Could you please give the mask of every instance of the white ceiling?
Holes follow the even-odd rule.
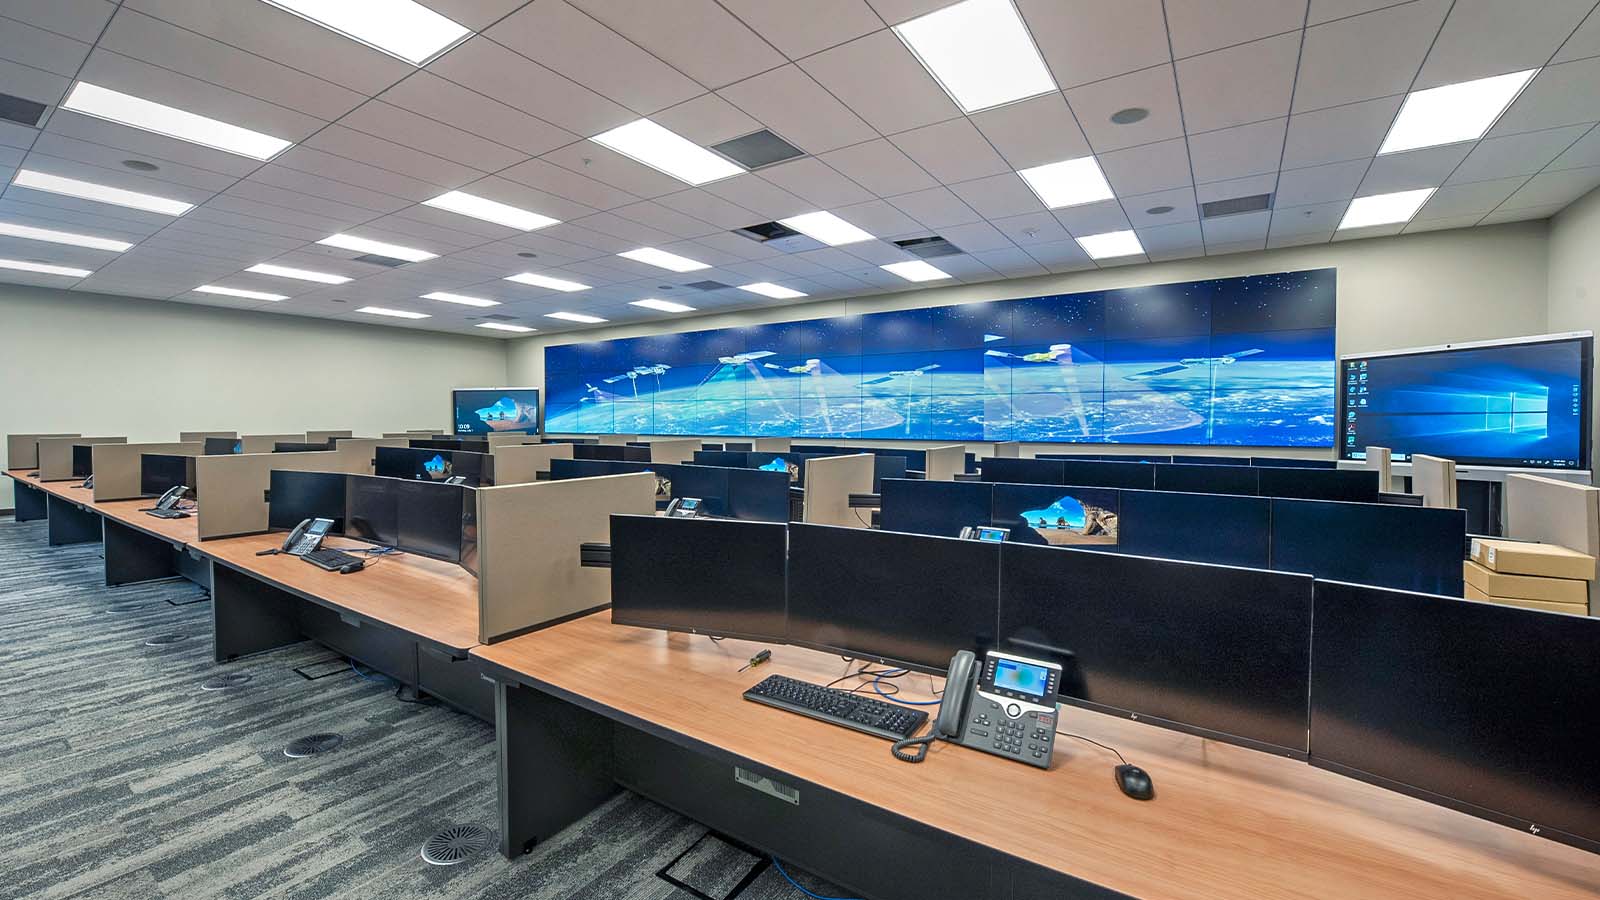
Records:
[[[0,0],[0,91],[51,105],[40,130],[0,121],[0,220],[136,242],[122,255],[0,237],[0,256],[95,269],[83,280],[0,271],[4,281],[479,335],[483,312],[508,315],[545,333],[581,329],[542,316],[557,309],[592,313],[619,322],[669,318],[627,304],[653,295],[709,310],[782,305],[738,290],[699,292],[688,281],[775,282],[823,299],[913,288],[878,265],[911,258],[888,240],[940,233],[966,252],[934,261],[962,283],[1094,268],[1073,237],[1134,227],[1149,255],[1104,262],[1117,265],[1330,241],[1351,197],[1437,185],[1440,189],[1410,224],[1341,233],[1339,239],[1546,218],[1600,183],[1600,15],[1593,0],[1016,0],[1061,90],[965,117],[888,28],[949,0],[423,0],[477,33],[421,70],[256,0]],[[586,139],[644,115],[704,146],[768,127],[809,155],[695,189]],[[1544,66],[1484,140],[1374,158],[1406,91]],[[295,141],[295,146],[265,164],[54,108],[78,78]],[[1013,170],[1091,153],[1098,157],[1118,199],[1049,212]],[[784,253],[728,232],[731,228],[826,208],[882,240]],[[18,166],[196,203],[178,219],[33,191],[9,183]],[[455,188],[564,220],[527,233],[418,204]],[[354,254],[313,243],[338,231],[437,252],[438,259],[391,269],[351,261]],[[1199,202],[1273,190],[1274,210],[1199,222]],[[679,276],[614,255],[647,244],[714,265]],[[355,282],[332,287],[240,272],[265,261],[353,276]],[[500,280],[524,269],[592,284],[594,290],[568,295]],[[206,282],[292,295],[278,304],[193,293]],[[497,298],[504,305],[485,311],[417,298],[433,290]],[[366,303],[432,313],[420,322],[376,319],[353,311]],[[1150,110],[1138,124],[1113,125],[1110,114],[1130,106]],[[121,165],[132,158],[160,166],[144,174]]]

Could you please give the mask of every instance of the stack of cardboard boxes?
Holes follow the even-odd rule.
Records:
[[[1470,559],[1464,562],[1465,595],[1467,599],[1582,615],[1589,615],[1589,583],[1596,578],[1596,558],[1558,545],[1491,539],[1473,539]]]

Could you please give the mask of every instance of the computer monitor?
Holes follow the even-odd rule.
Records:
[[[1092,549],[1115,550],[1119,540],[1120,492],[1115,489],[1070,487],[1055,485],[995,484],[990,522],[995,526],[1009,529],[1009,541],[1027,544],[1082,547]]]
[[[1265,468],[1306,468],[1335,469],[1337,465],[1336,461],[1307,458],[1251,456],[1249,460],[1249,465]]]
[[[514,433],[535,434],[540,430],[540,409],[538,388],[461,388],[452,390],[452,419],[456,433],[477,435]]]
[[[1385,504],[1347,503],[1327,501],[1272,499],[1272,566],[1273,570],[1308,573],[1326,579],[1460,597],[1463,593],[1463,563],[1466,553],[1466,512],[1459,509],[1420,508]]]
[[[460,562],[462,534],[462,492],[469,490],[465,486],[416,482],[391,483],[386,487],[396,494],[398,533],[397,546],[406,552],[452,562]]]
[[[746,468],[749,462],[748,454],[742,451],[722,450],[701,450],[693,452],[693,463],[698,465]]]
[[[670,498],[691,497],[701,499],[704,513],[713,516],[728,516],[729,477],[733,470],[721,467],[691,464],[675,466],[670,475]],[[785,495],[787,486],[785,481],[784,489]]]
[[[747,460],[746,467],[767,471],[787,473],[791,486],[804,487],[805,461],[810,458],[823,458],[828,454],[807,454],[788,452],[753,452],[745,454]]]
[[[1161,454],[1103,454],[1098,458],[1103,461],[1149,463],[1169,463],[1174,462],[1174,456]]]
[[[749,469],[723,469],[727,484],[723,514],[730,518],[753,521],[784,523],[789,521],[790,506],[788,474]],[[695,467],[679,466],[679,471]]]
[[[273,453],[299,452],[312,452],[327,451],[333,449],[330,442],[315,443],[305,442],[274,442]]]
[[[220,438],[210,437],[204,439],[203,455],[222,455],[238,453],[242,453],[242,441],[236,438]]]
[[[346,535],[382,545],[397,546],[400,542],[398,494],[388,488],[395,482],[387,482],[371,478],[357,476],[347,478],[347,517],[345,531]]]
[[[600,460],[581,460],[556,458],[550,460],[550,470],[551,480],[560,480],[572,478],[595,477],[607,475],[618,474],[617,464],[610,461]]]
[[[1154,465],[1143,462],[1062,460],[1061,464],[1063,468],[1063,484],[1096,487],[1139,489],[1149,490],[1154,488]]]
[[[72,477],[76,478],[85,479],[93,474],[92,452],[94,445],[72,445]]]
[[[754,450],[754,446],[752,442],[725,442],[724,447],[725,451],[744,452],[749,452]]]
[[[991,521],[995,484],[986,482],[931,481],[899,479],[885,479],[880,492],[880,528],[885,531],[929,535],[956,538],[964,527],[988,525]]]
[[[1172,491],[1198,493],[1254,496],[1258,494],[1259,475],[1256,469],[1246,466],[1195,464],[1184,462],[1169,464],[1157,464],[1154,468],[1154,489],[1158,491]]]
[[[1312,764],[1600,853],[1600,767],[1595,766],[1595,748],[1600,745],[1600,678],[1595,678],[1600,652],[1600,619],[1322,581],[1318,581],[1315,601],[1316,632],[1311,685],[1311,754]]]
[[[651,462],[650,447],[638,447],[622,445],[581,444],[573,446],[573,458],[639,462]]]
[[[981,480],[989,482],[1020,484],[1044,484],[1057,485],[1064,484],[1065,464],[1060,460],[986,457],[979,462]]]
[[[1131,555],[1269,569],[1271,554],[1271,501],[1267,498],[1212,494],[1155,491],[1121,491],[1118,525],[1120,551]]]
[[[1188,454],[1177,454],[1172,459],[1173,463],[1186,464],[1221,465],[1230,466],[1250,466],[1250,457],[1202,455]]]
[[[1379,472],[1372,470],[1350,470],[1299,469],[1284,467],[1261,467],[1256,469],[1258,476],[1258,491],[1260,496],[1300,499],[1328,500],[1361,503],[1377,503],[1381,489]]]
[[[347,506],[347,476],[343,474],[276,470],[269,472],[269,507],[268,528],[273,531],[290,531],[306,518],[326,518],[334,520],[333,533],[344,534]]]
[[[721,519],[612,515],[610,532],[612,620],[614,624],[759,640],[782,640],[786,631],[786,595],[785,584],[787,527],[782,524]]]
[[[1070,702],[1103,711],[1133,714],[1143,720],[1303,758],[1307,750],[1313,580],[1309,577],[1268,571],[1005,543],[1001,547],[1000,631],[1001,649],[1062,664],[1061,694]]]
[[[928,672],[942,672],[957,650],[981,652],[994,647],[1000,544],[850,528],[792,523],[789,527],[788,642],[816,649]]]
[[[419,481],[445,482],[453,478],[465,478],[461,483],[471,487],[493,485],[493,462],[490,454],[448,449],[375,447],[374,452],[374,474],[378,476]]]
[[[882,482],[886,479],[897,478],[904,478],[908,469],[908,457],[895,454],[877,453],[874,458],[873,491],[877,492],[881,491]]]
[[[194,472],[193,457],[176,455],[146,453],[141,455],[141,495],[149,497],[160,497],[170,488],[180,485],[188,486],[193,492],[197,487]]]

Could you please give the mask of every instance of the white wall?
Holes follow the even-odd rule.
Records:
[[[950,304],[1323,267],[1338,268],[1337,346],[1340,354],[1543,333],[1546,329],[1547,222],[1537,221],[1490,227],[1432,232],[1037,277],[980,285],[964,285],[674,320],[653,326],[630,325],[512,342],[508,352],[508,378],[515,384],[543,384],[543,348],[548,345],[636,336],[650,333],[748,325],[913,307]],[[1064,445],[1029,445],[1023,451],[1063,452]],[[1119,452],[1143,452],[1146,448],[1119,444]],[[1600,238],[1591,233],[1591,248]]]
[[[449,391],[452,387],[504,384],[506,353],[501,341],[298,317],[0,284],[0,433],[57,432],[126,436],[132,441],[172,441],[180,430],[233,430],[243,433],[285,433],[348,428],[361,437],[410,428],[446,428],[450,420]],[[0,489],[0,509],[12,506],[9,478]]]
[[[1600,331],[1600,188],[1569,206],[1551,220],[1548,247],[1548,324],[1551,331]]]

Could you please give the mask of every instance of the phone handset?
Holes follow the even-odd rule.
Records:
[[[908,762],[922,762],[926,757],[927,747],[937,740],[959,741],[962,735],[967,706],[972,693],[976,657],[971,651],[963,650],[956,653],[950,661],[940,707],[932,729],[928,734],[899,741],[892,746],[892,753],[898,759]]]
[[[177,485],[167,490],[158,500],[154,508],[160,510],[169,510],[175,508],[179,502],[187,493],[189,489],[186,485]]]
[[[303,520],[291,531],[282,544],[281,552],[296,556],[303,556],[317,549],[333,524],[332,519],[322,518],[308,519]]]

